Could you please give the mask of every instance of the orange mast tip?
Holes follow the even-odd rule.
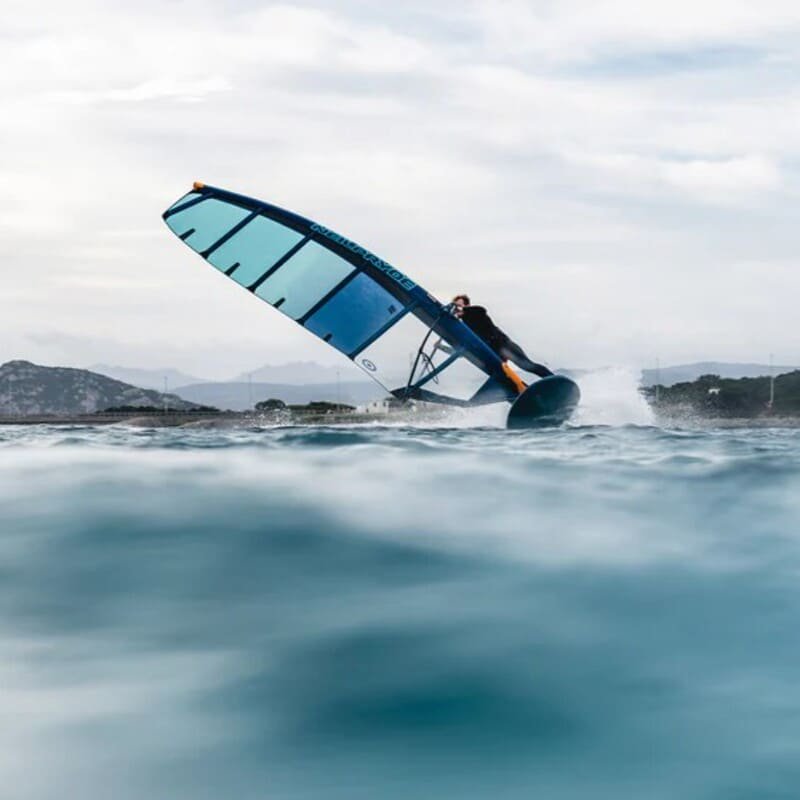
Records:
[[[205,184],[203,182],[199,181],[194,181],[193,186],[194,190],[201,190],[205,188]]]

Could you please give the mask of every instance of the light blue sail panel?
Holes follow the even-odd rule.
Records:
[[[201,193],[195,192],[190,192],[182,197],[168,208],[166,213],[168,213],[173,209],[177,208],[191,201],[202,197]]]
[[[307,320],[305,327],[344,353],[352,353],[402,311],[405,306],[366,274],[361,273],[346,285]]]
[[[217,241],[235,225],[252,213],[243,208],[214,199],[207,199],[169,216],[165,220],[172,231],[182,239],[190,247],[197,252],[202,252]]]
[[[279,303],[281,311],[294,319],[299,319],[355,269],[351,264],[329,250],[310,240],[262,283],[255,291],[256,295],[273,305]],[[236,272],[231,276],[236,278]]]
[[[240,230],[211,253],[208,257],[209,262],[223,272],[230,270],[235,264],[239,264],[231,275],[234,280],[247,288],[257,280],[287,252],[304,237],[295,231],[262,216],[257,216],[249,222]]]

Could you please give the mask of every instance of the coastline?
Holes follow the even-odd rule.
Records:
[[[133,413],[60,415],[0,416],[0,425],[103,426],[118,424],[136,427],[210,427],[261,424],[321,424],[369,421],[380,417],[376,414],[310,413],[295,412],[269,413],[250,412],[196,413],[161,413],[151,414]]]
[[[395,413],[324,412],[314,411],[282,410],[278,412],[255,412],[183,413],[177,412],[146,414],[140,413],[114,413],[59,415],[0,416],[0,426],[28,425],[73,426],[102,426],[119,425],[155,428],[178,427],[206,428],[269,425],[330,425],[377,422],[389,419],[397,420],[406,415]],[[658,427],[701,429],[789,429],[800,428],[800,417],[766,416],[747,418],[703,417],[689,414],[683,415],[666,415],[656,413],[655,422]],[[413,420],[436,418],[437,414],[415,412]]]
[[[800,428],[800,417],[793,417],[779,416],[771,417],[767,416],[748,418],[719,417],[679,416],[662,415],[655,413],[656,424],[661,427],[700,428],[733,429],[740,428],[756,428],[760,429],[777,428]]]

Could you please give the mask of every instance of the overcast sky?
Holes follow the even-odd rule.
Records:
[[[337,353],[215,271],[167,231],[159,215],[197,179],[267,200],[315,219],[365,245],[443,299],[465,290],[538,360],[554,366],[647,365],[712,359],[800,364],[798,225],[800,154],[800,3],[791,1],[544,2],[365,2],[346,0],[276,4],[252,1],[4,2],[0,28],[0,229],[4,282],[0,303],[0,361],[23,358],[46,364],[85,366],[98,361],[140,367],[174,366],[204,377],[226,377],[261,365],[297,359],[336,363]]]

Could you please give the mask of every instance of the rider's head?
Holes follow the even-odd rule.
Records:
[[[464,307],[469,306],[470,304],[470,299],[468,295],[464,294],[458,294],[451,301],[456,315],[460,316],[463,311]]]

